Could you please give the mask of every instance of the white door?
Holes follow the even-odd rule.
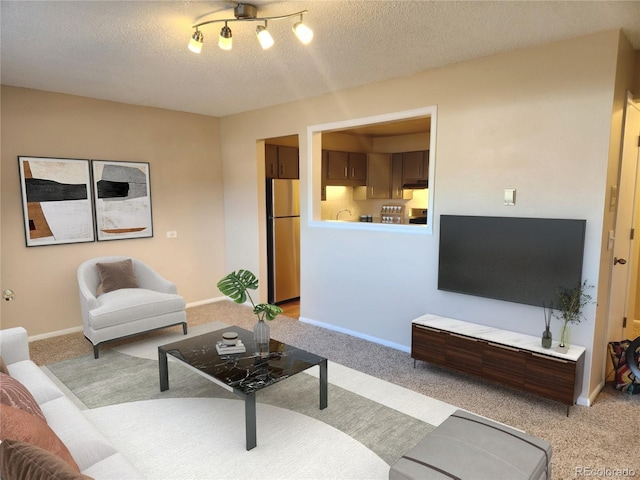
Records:
[[[628,337],[625,335],[633,329],[634,311],[628,311],[628,305],[635,309],[635,299],[639,262],[637,251],[640,246],[640,223],[635,222],[634,217],[640,213],[640,192],[637,191],[639,171],[638,170],[640,127],[640,110],[630,96],[627,102],[625,113],[625,122],[620,174],[618,187],[616,220],[615,224],[613,256],[607,336],[607,341],[619,341]],[[635,241],[632,237],[632,231],[635,227]],[[627,327],[623,327],[625,317],[627,317]]]

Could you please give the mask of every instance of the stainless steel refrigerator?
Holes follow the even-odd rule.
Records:
[[[269,280],[268,295],[270,303],[278,303],[298,298],[300,297],[300,218],[299,195],[299,180],[267,179],[266,191],[267,195],[267,242],[269,273]]]

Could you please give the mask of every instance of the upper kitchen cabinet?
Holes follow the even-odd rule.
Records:
[[[367,155],[363,153],[346,152],[329,150],[323,150],[323,179],[325,185],[344,186],[357,186],[366,185],[367,173]]]
[[[362,188],[354,189],[354,199],[359,200],[384,199],[396,199],[411,200],[413,197],[413,190],[407,189],[403,189],[402,169],[403,153],[394,154],[384,153],[371,153],[367,155],[368,160],[367,179],[366,189]]]
[[[391,178],[391,199],[402,199],[409,200],[413,198],[413,190],[409,189],[403,189],[403,153],[395,153],[392,155]]]
[[[368,155],[367,186],[366,198],[371,199],[389,199],[391,192],[391,175],[392,171],[391,164],[391,154],[372,153]]]
[[[421,151],[406,152],[402,153],[402,176],[404,188],[424,188],[428,186],[429,158],[429,150],[425,150]]]
[[[299,179],[299,149],[296,147],[265,144],[265,172],[267,178],[294,179]]]

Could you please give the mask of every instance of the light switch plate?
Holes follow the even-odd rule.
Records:
[[[508,188],[504,190],[504,205],[507,206],[514,206],[515,204],[516,190],[515,188]]]

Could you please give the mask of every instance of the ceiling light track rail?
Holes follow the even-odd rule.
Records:
[[[232,46],[232,32],[228,24],[234,22],[263,22],[265,25],[259,25],[256,29],[256,34],[261,47],[266,50],[275,43],[267,28],[268,21],[281,20],[299,16],[300,20],[293,25],[292,29],[297,38],[304,44],[310,43],[313,37],[313,32],[308,26],[303,23],[303,15],[309,12],[305,10],[293,13],[281,15],[265,17],[258,17],[258,10],[256,6],[246,3],[239,3],[234,8],[234,18],[216,19],[206,21],[193,25],[195,31],[190,40],[188,47],[193,53],[200,53],[204,40],[204,35],[198,28],[215,23],[224,23],[220,33],[218,45],[222,50],[231,50]]]
[[[284,19],[302,15],[308,13],[308,10],[302,10],[302,11],[285,15],[266,17],[244,18],[240,18],[218,19],[202,22],[191,27],[196,29],[201,27],[205,25],[216,23],[239,22],[246,21],[267,21]]]

